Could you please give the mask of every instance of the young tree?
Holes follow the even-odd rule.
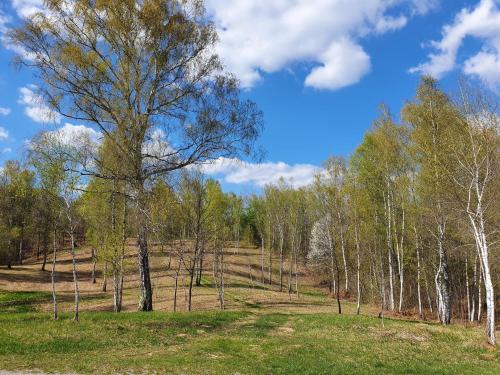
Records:
[[[308,262],[315,264],[329,264],[332,279],[335,280],[335,274],[336,276],[336,286],[335,291],[338,307],[339,314],[341,314],[340,292],[339,294],[340,284],[339,270],[335,239],[334,234],[336,230],[331,217],[327,215],[316,222],[314,225],[311,233],[310,250],[307,256]]]
[[[234,223],[234,207],[230,206],[235,196],[226,196],[222,191],[219,183],[212,180],[208,180],[206,185],[207,203],[207,214],[210,219],[207,223],[207,235],[210,245],[213,250],[213,275],[214,281],[218,294],[218,298],[221,310],[225,309],[225,278],[224,247],[230,232]]]
[[[192,310],[192,293],[196,275],[200,273],[200,279],[203,266],[203,259],[207,242],[207,225],[211,219],[207,213],[207,191],[206,186],[207,182],[204,176],[198,171],[191,171],[183,174],[182,178],[180,195],[189,234],[189,238],[192,243],[192,251],[184,252],[181,258],[189,275],[188,311]]]
[[[436,243],[436,249],[438,257],[438,265],[435,276],[435,281],[438,295],[439,319],[444,324],[450,324],[451,318],[450,283],[450,274],[448,260],[447,241],[447,225],[450,219],[449,207],[446,207],[446,197],[449,187],[449,178],[446,172],[453,149],[454,126],[457,120],[457,112],[450,101],[446,94],[439,89],[435,80],[428,77],[424,77],[418,90],[415,101],[407,103],[403,110],[403,117],[412,127],[412,144],[415,149],[414,154],[420,167],[418,176],[420,193],[423,198],[422,202],[426,208],[426,214],[434,221],[432,233]]]
[[[36,164],[41,166],[40,171],[46,180],[58,205],[60,219],[64,221],[63,228],[70,238],[70,243],[72,259],[72,268],[74,287],[74,320],[79,321],[79,289],[76,256],[76,231],[79,221],[77,206],[81,188],[83,183],[80,162],[85,160],[84,156],[89,154],[89,150],[95,147],[94,143],[89,133],[82,134],[77,141],[69,139],[60,131],[42,133],[32,142],[30,151],[32,159],[36,160]]]
[[[500,175],[500,159],[499,155],[500,145],[500,120],[497,100],[488,95],[484,90],[479,90],[462,83],[458,107],[461,115],[457,123],[458,131],[457,141],[453,148],[453,163],[448,169],[457,189],[456,199],[459,203],[468,220],[476,246],[480,261],[485,286],[487,311],[486,332],[490,344],[496,345],[495,326],[495,307],[494,290],[491,273],[490,260],[490,249],[498,229],[496,225],[498,217],[494,213],[490,215],[490,210],[498,207],[498,191]]]

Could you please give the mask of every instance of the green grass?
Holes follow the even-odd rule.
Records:
[[[52,294],[48,292],[41,292],[37,291],[33,292],[14,292],[0,291],[0,313],[11,312],[9,313],[31,312],[36,311],[36,307],[38,304],[45,303],[52,300]]]
[[[245,311],[178,313],[82,313],[80,323],[74,323],[70,314],[63,314],[59,321],[52,321],[49,314],[33,312],[0,312],[0,370],[38,369],[49,372],[101,373],[105,374],[122,373],[225,374],[495,374],[500,373],[500,357],[497,351],[484,345],[483,333],[478,328],[444,327],[434,324],[385,319],[385,328],[376,317],[327,314],[302,314],[288,315],[249,309]],[[37,301],[41,296],[22,294],[20,301]],[[0,303],[13,300],[0,293]]]

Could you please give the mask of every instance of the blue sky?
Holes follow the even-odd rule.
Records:
[[[377,107],[382,102],[387,103],[397,117],[404,102],[413,96],[421,74],[428,73],[438,77],[445,89],[452,89],[460,74],[481,81],[497,92],[500,86],[500,1],[496,0],[288,0],[207,0],[207,8],[220,32],[219,53],[228,68],[240,78],[245,88],[243,95],[255,101],[264,112],[265,129],[260,141],[266,152],[264,164],[240,163],[230,160],[220,160],[213,166],[205,168],[206,172],[220,179],[226,189],[247,193],[255,191],[282,175],[298,186],[308,183],[327,157],[334,154],[348,156],[362,140],[363,135],[377,115]],[[76,130],[63,119],[49,118],[50,111],[37,99],[32,85],[38,83],[29,70],[18,70],[12,66],[13,49],[1,35],[0,49],[0,165],[7,159],[22,157],[25,141],[40,131],[62,127],[71,132]],[[42,0],[0,0],[0,35],[25,17],[42,8]]]

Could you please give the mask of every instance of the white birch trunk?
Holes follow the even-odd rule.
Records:
[[[416,252],[417,264],[417,295],[418,299],[419,319],[423,319],[422,299],[421,298],[421,283],[420,285],[421,275],[420,256],[420,252],[418,234],[416,227],[415,225],[414,227],[415,241]]]

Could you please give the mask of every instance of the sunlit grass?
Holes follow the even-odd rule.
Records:
[[[53,321],[48,313],[7,311],[0,312],[0,368],[5,370],[38,369],[49,372],[110,373],[236,374],[493,374],[500,374],[500,357],[497,351],[486,346],[480,328],[442,327],[436,324],[386,319],[384,328],[377,317],[328,314],[285,314],[250,308],[246,311],[236,311],[180,313],[137,313],[83,312],[80,323],[73,322],[71,314],[63,313],[58,321]],[[16,295],[26,306],[26,301],[37,301],[36,294]],[[12,300],[13,294],[1,293],[0,302]]]

